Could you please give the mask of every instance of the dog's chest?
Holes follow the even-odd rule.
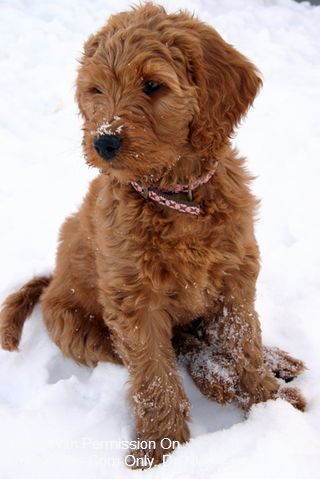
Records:
[[[98,272],[112,287],[117,292],[121,291],[121,297],[134,294],[141,297],[145,301],[159,302],[163,305],[167,305],[178,319],[188,321],[207,312],[215,301],[219,293],[215,284],[211,281],[209,272],[212,260],[210,247],[199,239],[194,223],[186,221],[158,221],[147,213],[134,216],[130,210],[127,212],[121,208],[113,211],[103,222],[99,221],[100,226],[97,232],[98,256]]]

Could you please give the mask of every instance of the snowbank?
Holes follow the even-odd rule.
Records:
[[[181,7],[193,10],[253,61],[263,72],[264,88],[235,140],[241,152],[248,156],[249,169],[258,176],[253,189],[263,201],[256,229],[262,253],[263,267],[258,287],[257,308],[261,317],[265,343],[278,346],[305,360],[310,370],[296,382],[309,400],[308,412],[302,414],[281,400],[255,406],[247,417],[233,406],[222,407],[205,400],[182,370],[185,386],[193,405],[192,440],[177,450],[169,462],[150,471],[130,471],[121,464],[125,452],[115,441],[130,440],[133,435],[133,421],[125,400],[128,376],[124,368],[102,363],[94,370],[79,367],[63,357],[46,335],[38,308],[26,325],[19,354],[0,351],[0,478],[7,479],[23,475],[24,479],[67,477],[124,478],[136,475],[147,478],[255,478],[280,477],[284,478],[319,477],[320,464],[319,317],[320,229],[317,210],[320,202],[319,174],[320,138],[320,59],[319,40],[320,8],[285,0],[186,0],[163,2],[171,11]],[[94,173],[85,166],[81,150],[81,125],[73,99],[75,72],[84,39],[104,23],[105,18],[115,10],[127,9],[130,2],[118,0],[116,8],[104,0],[54,0],[13,0],[1,2],[0,81],[0,225],[0,300],[33,274],[52,270],[58,230],[65,216],[77,208]]]

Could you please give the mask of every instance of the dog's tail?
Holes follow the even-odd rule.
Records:
[[[0,313],[0,340],[2,348],[9,351],[17,351],[19,345],[24,323],[27,318],[31,314],[43,291],[49,284],[52,278],[51,276],[43,276],[39,277],[35,277],[24,285],[21,289],[7,297],[4,303],[2,311]]]

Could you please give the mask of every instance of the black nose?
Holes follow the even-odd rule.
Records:
[[[118,152],[120,148],[122,143],[122,139],[115,135],[105,135],[97,137],[93,140],[93,146],[98,154],[105,160],[110,160],[114,158]]]

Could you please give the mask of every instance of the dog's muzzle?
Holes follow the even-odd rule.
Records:
[[[98,155],[104,159],[108,161],[114,159],[117,154],[122,144],[122,138],[116,135],[105,135],[101,136],[97,136],[93,141],[93,146]]]

